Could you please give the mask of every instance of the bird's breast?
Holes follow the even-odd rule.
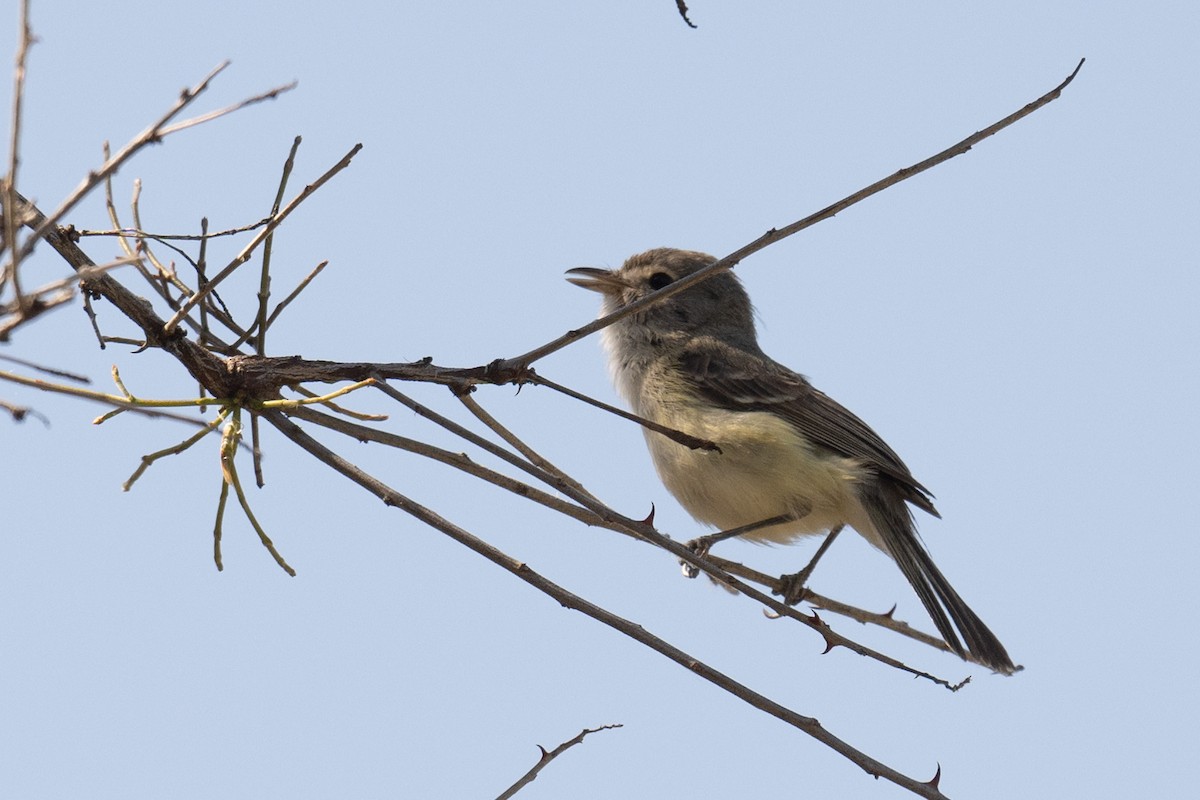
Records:
[[[855,488],[863,473],[857,462],[815,446],[790,423],[769,411],[737,411],[661,398],[644,398],[640,413],[656,422],[717,444],[721,452],[689,448],[653,431],[645,431],[648,445],[660,478],[675,497],[698,520],[726,530],[783,514],[795,514],[798,520],[751,532],[746,538],[766,542],[786,542],[805,535],[822,533],[839,524],[853,523],[859,505]]]

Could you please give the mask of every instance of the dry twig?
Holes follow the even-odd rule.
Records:
[[[539,745],[541,756],[536,764],[524,775],[520,779],[498,796],[497,800],[509,800],[522,788],[532,782],[538,775],[543,768],[569,748],[581,743],[587,735],[601,731],[624,727],[620,724],[608,724],[595,729],[584,729],[576,736],[558,745],[554,750],[550,751]]]

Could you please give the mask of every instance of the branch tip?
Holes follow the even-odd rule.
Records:
[[[685,0],[676,0],[677,11],[683,20],[690,28],[695,29],[699,28],[690,19],[688,15],[688,9]]]

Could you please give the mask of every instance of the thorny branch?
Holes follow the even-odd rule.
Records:
[[[516,794],[519,790],[533,781],[544,767],[568,749],[582,742],[587,735],[605,730],[609,730],[624,727],[620,724],[608,724],[595,729],[584,729],[575,737],[560,744],[553,751],[548,751],[539,745],[541,756],[538,761],[530,770],[511,786],[497,797],[497,800],[508,800]]]
[[[484,541],[402,494],[331,451],[277,411],[268,411],[262,416],[283,434],[307,452],[381,499],[386,505],[396,507],[438,530],[546,594],[565,607],[582,613],[618,631],[674,661],[700,677],[816,739],[850,760],[874,777],[882,777],[922,797],[944,800],[945,796],[933,785],[907,776],[871,757],[829,732],[816,719],[802,715],[753,690],[648,631],[642,626],[617,615],[574,594]]]
[[[106,299],[141,330],[143,347],[160,348],[175,357],[213,398],[226,398],[224,414],[232,412],[221,451],[227,478],[222,491],[222,509],[231,483],[253,524],[233,463],[240,409],[270,424],[299,447],[375,495],[467,547],[563,604],[631,637],[715,685],[812,736],[876,777],[883,777],[924,798],[944,798],[935,782],[922,782],[899,773],[834,736],[820,724],[757,693],[642,628],[574,594],[348,462],[310,436],[291,417],[322,425],[352,436],[410,450],[449,464],[584,522],[622,532],[670,552],[780,615],[795,619],[821,632],[828,649],[839,645],[949,686],[947,682],[917,671],[840,636],[817,617],[786,606],[741,580],[772,581],[730,562],[699,555],[655,530],[649,520],[632,520],[613,511],[543,459],[466,395],[478,384],[539,383],[562,391],[566,388],[539,378],[530,367],[535,361],[647,305],[659,301],[737,263],[765,247],[836,214],[861,200],[969,150],[976,144],[1057,98],[1078,72],[1079,67],[1056,88],[1016,112],[938,154],[883,179],[807,217],[767,233],[709,267],[615,313],[517,356],[467,368],[439,367],[431,359],[397,364],[321,362],[292,357],[248,355],[224,345],[225,358],[212,351],[216,339],[189,340],[178,327],[194,310],[211,311],[212,289],[251,257],[296,206],[351,161],[358,146],[283,208],[278,207],[237,257],[195,291],[175,285],[181,296],[164,295],[174,314],[165,322],[153,305],[107,274],[96,272],[94,263],[80,250],[71,231],[57,224],[92,189],[104,182],[141,147],[168,134],[274,96],[290,87],[281,87],[214,113],[171,125],[171,121],[207,87],[224,64],[181,97],[166,114],[93,173],[48,217],[12,189],[15,161],[10,166],[5,216],[34,230],[19,249],[14,235],[5,235],[15,266],[44,238],[74,269],[90,271],[81,283],[86,297]],[[484,423],[517,453],[462,428],[428,409],[418,412],[543,482],[571,502],[475,464],[468,458],[280,400],[282,388],[316,382],[365,381],[374,378],[439,383],[450,387]],[[256,324],[259,337],[292,296],[267,317],[264,295],[254,325],[236,328],[228,316],[222,322],[245,343]],[[415,410],[422,407],[382,381],[378,389]],[[183,450],[199,436],[151,455],[151,460]],[[284,565],[260,526],[254,524],[268,549]],[[834,611],[833,601],[817,598],[817,604]],[[215,546],[219,558],[219,516]],[[689,446],[712,444],[694,440]],[[12,282],[16,270],[5,273]]]
[[[647,306],[679,293],[719,272],[732,269],[748,256],[818,223],[831,218],[842,211],[894,185],[969,151],[972,147],[1058,98],[1079,72],[1086,59],[1081,59],[1073,72],[1055,88],[1013,113],[942,151],[909,167],[900,170],[810,215],[778,229],[772,228],[757,239],[719,260],[650,294],[580,328],[571,331],[520,356],[500,360],[490,365],[496,374],[519,373],[536,361],[641,310]]]

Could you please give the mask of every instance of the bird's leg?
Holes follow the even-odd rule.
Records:
[[[707,555],[713,544],[767,527],[791,521],[797,517],[792,514],[783,514],[745,525],[699,537],[686,542],[684,546],[700,557]],[[685,561],[680,560],[682,571],[686,578],[694,578],[699,574],[699,570]]]
[[[831,529],[806,567],[796,573],[780,576],[780,588],[772,593],[782,596],[786,605],[795,605],[803,599],[806,592],[806,583],[815,567],[819,561],[842,530],[843,525],[839,525]]]

